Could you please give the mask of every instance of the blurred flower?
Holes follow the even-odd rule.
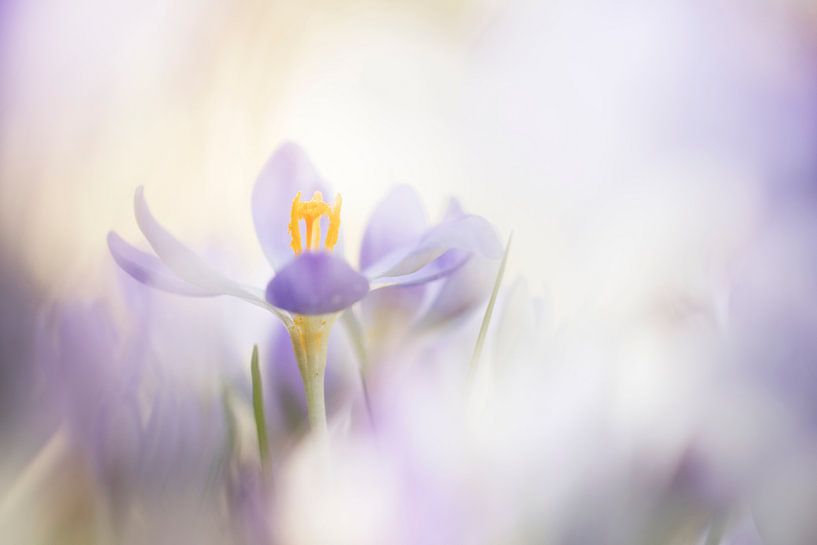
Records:
[[[752,516],[744,515],[730,528],[726,531],[721,541],[722,545],[764,545],[766,542],[762,538],[757,529]]]
[[[391,286],[378,290],[362,301],[359,312],[370,364],[389,358],[395,353],[406,350],[405,342],[431,331],[436,332],[440,341],[441,328],[454,323],[476,308],[487,296],[494,279],[498,263],[494,256],[473,255],[463,264],[461,255],[453,253],[442,257],[439,261],[450,261],[451,273],[432,283]],[[366,228],[360,255],[360,268],[365,269],[378,259],[392,251],[401,244],[421,235],[428,229],[426,212],[418,194],[409,186],[399,186],[391,191],[377,206]],[[449,202],[442,222],[455,221],[467,217],[456,198]]]
[[[84,451],[113,503],[118,505],[130,492],[126,483],[133,483],[137,476],[142,434],[141,415],[138,407],[139,389],[145,356],[144,346],[118,328],[113,319],[110,308],[103,299],[98,299],[89,303],[81,302],[56,303],[47,313],[40,327],[40,356],[47,371],[49,398],[67,426],[75,446]]]
[[[235,478],[231,479],[228,488],[228,496],[235,533],[238,543],[245,543],[249,545],[265,545],[270,543],[270,538],[272,522],[267,515],[268,507],[268,495],[263,482],[260,478],[256,467],[240,467],[236,473]]]
[[[146,289],[136,283],[125,286],[124,303],[141,303],[140,307],[127,306],[127,318],[117,317],[113,300],[100,298],[90,301],[59,301],[44,311],[38,331],[38,355],[47,385],[45,401],[68,433],[70,450],[79,454],[102,498],[99,514],[110,523],[103,525],[116,542],[141,543],[172,543],[174,536],[192,536],[199,532],[203,543],[222,542],[213,529],[224,524],[223,516],[216,517],[225,480],[229,451],[225,418],[220,398],[202,391],[200,381],[180,371],[183,364],[192,369],[191,362],[162,362],[163,344],[175,344],[177,357],[188,344],[181,327],[154,319],[163,313],[161,302],[137,296]],[[217,335],[195,341],[216,351],[223,339]],[[220,385],[221,373],[214,373],[217,379],[212,382]]]
[[[0,247],[0,298],[4,302],[0,314],[0,414],[0,452],[10,468],[30,457],[32,450],[40,447],[44,437],[54,428],[54,417],[44,409],[43,364],[37,356],[38,319],[43,297],[42,290],[4,247]]]

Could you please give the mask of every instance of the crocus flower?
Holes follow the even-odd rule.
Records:
[[[116,262],[134,278],[156,288],[188,296],[232,295],[269,310],[282,320],[288,331],[304,385],[312,427],[325,427],[323,383],[329,329],[341,312],[381,287],[419,285],[450,275],[476,254],[491,258],[501,257],[502,246],[492,226],[480,216],[466,215],[445,221],[419,232],[408,229],[376,229],[365,245],[370,259],[362,259],[363,269],[355,270],[334,249],[340,239],[341,199],[338,194],[331,205],[322,199],[329,189],[301,149],[293,144],[283,144],[272,156],[257,179],[253,193],[252,213],[260,245],[275,273],[264,291],[246,287],[217,272],[164,228],[151,214],[140,186],[135,194],[135,214],[139,226],[156,255],[140,251],[112,232],[108,238],[109,247]],[[313,195],[310,200],[302,201],[302,195]]]

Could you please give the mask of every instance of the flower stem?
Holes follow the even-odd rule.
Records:
[[[324,386],[324,372],[322,372],[303,378],[307,405],[307,414],[309,423],[311,429],[320,433],[325,433],[327,429]]]
[[[294,320],[294,327],[289,329],[294,351],[303,382],[307,406],[307,414],[310,426],[313,432],[323,435],[327,433],[327,423],[325,403],[324,382],[328,348],[329,331],[337,318],[337,313],[332,315],[296,316]]]

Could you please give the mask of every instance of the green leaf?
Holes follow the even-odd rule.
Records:
[[[486,337],[489,327],[495,304],[504,274],[513,237],[513,232],[509,236],[501,263],[496,276],[493,288],[481,325],[478,337],[475,346],[470,365],[469,373],[471,381],[475,377],[482,354]]]
[[[229,385],[225,382],[222,387],[222,405],[224,414],[226,430],[227,442],[225,449],[225,460],[229,461],[238,450],[238,426],[233,403],[232,393]]]
[[[259,364],[258,348],[256,344],[253,348],[251,363],[252,389],[253,406],[261,463],[265,466],[267,463],[269,448],[265,418],[262,383]]]

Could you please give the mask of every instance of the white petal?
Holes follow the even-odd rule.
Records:
[[[135,213],[138,225],[162,263],[181,279],[212,294],[231,295],[271,311],[287,323],[292,323],[288,316],[266,302],[260,294],[228,278],[212,268],[194,252],[179,241],[153,217],[145,200],[141,185],[136,191],[134,201]]]

